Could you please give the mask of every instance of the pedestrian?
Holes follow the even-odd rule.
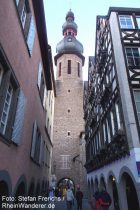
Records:
[[[76,194],[77,206],[77,210],[82,210],[82,204],[83,194],[81,190],[80,191],[80,187],[78,187]]]
[[[72,191],[68,185],[68,188],[66,192],[66,200],[67,206],[67,210],[71,210],[72,208],[73,203],[74,205],[74,196]]]
[[[100,193],[98,188],[95,192],[95,194],[94,192],[90,199],[89,203],[91,207],[91,210],[101,210],[100,200],[101,198],[100,197]]]
[[[112,200],[109,194],[105,188],[106,187],[102,187],[101,191],[100,192],[100,196],[99,200],[101,208],[101,210],[109,210],[109,208],[112,202]]]
[[[49,203],[51,207],[51,209],[55,209],[53,208],[54,204],[54,190],[51,186],[49,190],[48,197]]]
[[[51,201],[54,196],[54,190],[51,186],[49,190],[48,196],[50,199]]]
[[[94,196],[95,195],[91,195],[91,197],[89,201],[89,202],[91,209],[92,210],[96,210],[96,200]]]

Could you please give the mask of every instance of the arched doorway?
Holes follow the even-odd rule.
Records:
[[[9,196],[9,192],[7,183],[4,181],[0,181],[0,209],[2,209],[2,196],[4,196],[8,197]],[[4,203],[6,202],[5,200]]]
[[[45,189],[45,183],[43,179],[42,183],[41,192],[44,193]]]
[[[28,192],[28,196],[33,197],[34,197],[35,189],[35,187],[34,182],[31,182]],[[34,203],[34,201],[29,201],[26,203],[30,204]]]
[[[40,193],[40,184],[38,182],[36,189],[36,195],[37,197]]]
[[[28,193],[28,195],[32,197],[32,195],[33,197],[35,192],[33,191],[35,191],[35,187],[33,182],[31,182]]]
[[[90,198],[91,194],[91,189],[90,180],[88,180],[88,198]]]
[[[100,186],[101,188],[105,188],[106,190],[106,185],[104,179],[104,177],[101,177],[100,182]]]
[[[94,186],[93,179],[91,179],[91,185],[90,194],[93,195],[94,191]]]
[[[123,174],[123,178],[125,182],[125,189],[127,200],[128,210],[132,210],[136,209],[134,210],[139,210],[139,204],[137,194],[135,187],[135,186],[131,177],[126,172]]]
[[[75,186],[73,181],[69,178],[64,178],[60,180],[57,185],[58,191],[59,196],[65,196],[68,185],[73,191],[75,194]]]
[[[98,181],[97,176],[95,179],[95,193],[98,189],[99,191]]]
[[[15,193],[15,196],[14,196],[15,197],[15,202],[14,202],[16,204],[21,202],[18,200],[18,196],[25,196],[26,189],[25,189],[25,183],[24,182],[22,182],[17,186],[17,189]],[[21,207],[20,209],[24,210],[24,208]],[[14,210],[15,208],[13,208]],[[22,202],[22,201],[21,201]]]
[[[117,189],[116,180],[114,176],[112,175],[110,175],[109,178],[109,183],[111,190],[112,201],[114,208],[114,210],[120,210],[119,203],[118,190]]]

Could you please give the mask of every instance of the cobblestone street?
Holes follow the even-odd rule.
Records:
[[[54,210],[67,210],[66,205],[66,201],[61,201],[56,203],[55,202],[55,206]],[[83,210],[91,210],[89,204],[88,205],[88,200],[87,199],[83,199]],[[74,206],[72,206],[72,210],[77,210],[77,206],[76,201],[75,199]]]

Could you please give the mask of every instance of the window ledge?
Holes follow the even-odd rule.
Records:
[[[7,139],[4,135],[0,133],[0,141],[4,143],[8,146],[9,146],[13,143],[12,140]]]
[[[37,166],[41,167],[41,165],[35,160],[31,157],[31,159]]]

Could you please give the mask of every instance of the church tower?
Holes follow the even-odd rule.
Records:
[[[81,184],[80,181],[81,172],[80,167],[83,167],[83,163],[80,159],[80,139],[81,133],[84,129],[83,110],[83,78],[82,67],[84,64],[83,47],[81,43],[76,39],[77,31],[77,25],[74,21],[74,13],[70,10],[66,15],[66,21],[62,27],[63,39],[58,43],[56,48],[55,65],[57,66],[56,79],[56,95],[54,113],[54,130],[53,141],[54,145],[53,150],[53,172],[56,176],[57,180],[57,187],[65,187],[65,184],[70,185],[74,184],[74,187]]]

